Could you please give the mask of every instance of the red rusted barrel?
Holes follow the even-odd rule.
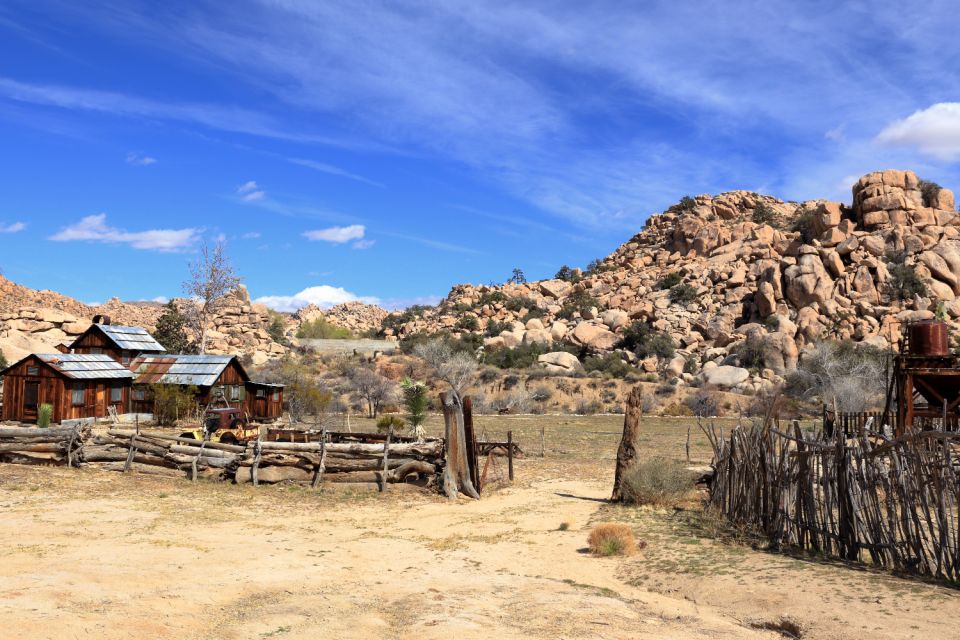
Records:
[[[909,326],[909,343],[911,355],[924,356],[947,356],[949,352],[949,345],[947,323],[935,320],[915,322]]]

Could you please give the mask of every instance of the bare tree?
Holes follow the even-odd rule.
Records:
[[[368,417],[374,418],[378,415],[383,405],[393,399],[396,385],[389,379],[381,375],[371,368],[361,366],[350,370],[347,375],[350,387],[355,395],[367,403]]]
[[[440,339],[435,339],[416,346],[413,353],[425,362],[434,372],[435,376],[449,385],[458,405],[462,405],[463,395],[466,389],[476,378],[478,367],[476,360],[468,353],[461,351],[454,352],[446,342]]]
[[[195,333],[195,341],[201,354],[206,353],[207,334],[210,322],[222,304],[225,296],[237,288],[241,283],[241,279],[236,273],[225,252],[225,245],[221,240],[211,247],[206,241],[202,245],[198,259],[190,264],[190,278],[183,283],[183,291],[193,302],[187,308],[188,320]]]
[[[845,412],[858,412],[881,406],[886,389],[885,352],[875,347],[847,342],[835,342],[826,341],[818,343],[812,350],[804,354],[796,371],[788,376],[786,390],[790,395],[807,400],[818,397],[826,404]]]

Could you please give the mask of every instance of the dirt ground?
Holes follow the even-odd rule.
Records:
[[[497,440],[510,428],[528,455],[517,461],[515,483],[497,482],[481,501],[450,502],[392,486],[386,494],[327,485],[319,492],[294,486],[251,487],[119,474],[91,469],[57,469],[4,465],[0,473],[0,638],[226,638],[485,638],[781,638],[798,624],[802,638],[956,638],[960,594],[951,588],[811,558],[778,555],[719,540],[695,510],[626,508],[606,505],[622,417],[480,417],[477,431]],[[590,525],[603,521],[628,522],[648,547],[631,558],[594,558],[584,551]],[[642,455],[683,458],[688,421],[656,419],[645,422]],[[707,461],[707,442],[695,429],[691,433],[692,463]],[[505,476],[506,462],[499,459],[488,472],[492,480]],[[544,457],[540,457],[539,428],[544,427]]]

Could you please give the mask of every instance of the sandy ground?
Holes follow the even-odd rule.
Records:
[[[246,487],[84,470],[0,466],[0,638],[227,638],[783,638],[783,633],[757,628],[786,619],[801,626],[803,638],[956,638],[960,599],[954,589],[806,558],[791,558],[718,541],[688,512],[612,507],[603,502],[609,491],[605,467],[572,478],[556,460],[562,452],[518,462],[518,483],[495,490],[481,501],[447,502],[439,498],[395,490],[384,495],[338,488],[316,492],[296,487]],[[632,558],[595,558],[584,552],[590,523],[607,520],[628,521],[649,547]]]

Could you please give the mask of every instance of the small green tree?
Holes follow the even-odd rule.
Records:
[[[170,301],[164,306],[164,310],[157,322],[153,336],[169,353],[180,354],[191,354],[196,352],[196,348],[187,335],[186,330],[187,320],[174,301]]]
[[[513,268],[511,277],[506,282],[514,284],[523,284],[527,283],[527,279],[523,271],[519,268]]]
[[[678,208],[683,211],[691,211],[695,209],[697,205],[696,200],[689,196],[683,196],[679,202]]]
[[[555,275],[555,279],[559,279],[567,282],[574,283],[578,282],[583,278],[578,272],[567,265],[563,265]]]
[[[779,218],[775,210],[764,202],[760,201],[756,206],[752,214],[752,222],[759,224],[766,224],[772,226],[777,226]]]
[[[194,386],[185,386],[170,384],[154,384],[149,386],[154,405],[154,418],[159,426],[172,426],[176,424],[177,420],[195,415],[198,411],[197,397],[198,389]]]
[[[920,179],[918,185],[921,194],[922,202],[925,207],[934,207],[937,205],[940,192],[943,188],[936,182]]]
[[[50,426],[53,413],[53,405],[45,403],[40,405],[38,412],[37,426],[41,428],[46,428]]]
[[[285,328],[286,324],[283,315],[273,310],[268,310],[269,324],[267,329],[267,333],[273,341],[282,344],[286,344],[287,340],[285,333]]]
[[[405,405],[409,414],[408,418],[411,428],[418,439],[422,440],[424,434],[423,425],[426,419],[426,413],[429,401],[428,397],[429,389],[425,382],[421,381],[416,381],[406,376],[401,382],[400,386],[403,396]]]

